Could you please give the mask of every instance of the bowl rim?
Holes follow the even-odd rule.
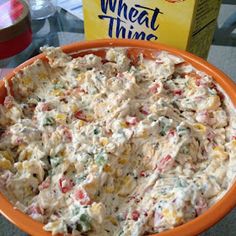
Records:
[[[67,53],[79,52],[94,49],[100,49],[112,47],[120,47],[137,48],[149,50],[156,50],[158,51],[163,50],[175,55],[182,57],[186,61],[192,64],[197,69],[203,71],[212,77],[224,90],[229,97],[235,108],[236,106],[236,85],[227,75],[217,68],[203,59],[197,56],[185,51],[168,46],[164,44],[138,40],[120,39],[101,39],[99,40],[78,42],[67,45],[61,47],[64,52]],[[154,235],[163,236],[176,236],[174,235],[189,236],[196,235],[206,230],[216,223],[232,210],[236,204],[236,183],[234,182],[224,196],[204,213],[190,221],[174,228]],[[15,208],[0,191],[0,213],[6,217],[10,222],[14,224],[22,230],[34,236],[48,236],[52,234],[43,230],[43,224],[34,220],[27,215]],[[8,81],[18,72],[38,59],[45,59],[45,56],[41,53],[25,62],[17,67],[5,77]],[[0,82],[0,94],[4,84],[3,79]]]

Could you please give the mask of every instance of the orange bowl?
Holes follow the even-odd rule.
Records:
[[[130,49],[128,53],[135,59],[138,54],[142,53],[149,58],[154,58],[156,53],[161,50],[167,51],[182,58],[193,65],[197,69],[204,72],[209,75],[222,87],[233,103],[236,107],[236,84],[227,76],[221,71],[201,58],[184,51],[180,50],[161,44],[153,43],[145,41],[110,39],[105,39],[103,40],[80,42],[61,47],[63,51],[75,57],[84,55],[89,53],[93,53],[100,56],[104,56],[105,49],[112,47],[126,47]],[[204,213],[196,218],[182,225],[175,228],[158,234],[158,236],[174,236],[178,235],[185,236],[191,236],[199,234],[209,228],[216,223],[228,213],[232,209],[233,209],[236,203],[236,183],[234,183],[224,196]],[[0,192],[0,212],[11,222],[30,235],[39,236],[50,236],[50,233],[43,230],[43,224],[39,223],[20,211],[14,208],[14,207]],[[46,60],[45,55],[41,54],[32,58],[19,66],[12,72],[5,77],[11,83],[11,78],[23,68],[31,64],[38,59]],[[0,80],[0,102],[2,103],[6,94],[6,90],[4,86],[4,82]]]

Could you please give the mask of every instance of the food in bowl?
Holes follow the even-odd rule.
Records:
[[[16,207],[34,219],[45,224],[44,229],[54,234],[91,235],[141,235],[164,231],[182,224],[198,216],[221,198],[232,184],[235,177],[236,157],[236,125],[234,108],[224,91],[205,73],[196,69],[181,58],[164,51],[157,53],[155,59],[148,59],[142,54],[134,60],[129,55],[129,50],[124,48],[107,48],[105,58],[90,54],[75,59],[55,48],[42,48],[49,61],[38,60],[26,67],[12,78],[13,87],[6,81],[8,94],[0,108],[1,137],[0,142],[0,182],[1,190]]]

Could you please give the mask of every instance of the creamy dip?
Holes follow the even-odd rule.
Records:
[[[236,126],[234,108],[222,89],[205,73],[197,70],[190,64],[181,58],[163,51],[157,54],[155,60],[147,60],[141,54],[135,63],[127,57],[127,50],[119,48],[107,50],[105,59],[92,54],[73,59],[56,48],[42,48],[49,62],[38,60],[28,66],[12,78],[14,98],[6,81],[8,93],[0,110],[0,189],[16,207],[34,219],[43,223],[45,231],[51,231],[53,235],[59,233],[77,235],[98,235],[135,236],[164,231],[185,223],[201,214],[222,197],[234,181],[236,170]]]

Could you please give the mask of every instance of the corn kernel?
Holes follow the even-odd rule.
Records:
[[[25,78],[21,78],[23,79],[21,80],[23,85],[26,85],[24,86],[31,84],[32,83],[32,79],[29,77],[23,77]]]
[[[128,126],[126,123],[122,121],[121,123],[120,121],[120,126],[123,128],[127,128]]]
[[[117,226],[118,224],[118,223],[115,217],[111,216],[107,216],[106,219],[110,221],[113,225]]]
[[[201,132],[205,132],[206,130],[206,126],[200,123],[196,123],[192,126],[198,131]]]
[[[131,150],[131,145],[129,143],[126,147],[126,148],[123,154],[125,155],[125,156],[130,154]]]
[[[14,160],[10,152],[8,151],[0,151],[0,156],[1,156],[6,159],[12,162],[14,162]]]
[[[236,147],[236,140],[232,140],[231,143],[233,147]]]
[[[170,220],[172,223],[174,219],[175,223],[179,224],[179,223],[183,222],[183,218],[178,216],[177,217],[177,213],[174,209],[174,211],[170,211],[169,209],[164,209],[162,212],[164,217],[168,220],[166,221]]]
[[[66,121],[67,116],[64,114],[60,113],[58,114],[57,114],[55,118],[57,122],[61,123],[65,123]]]
[[[130,193],[130,190],[131,192],[134,187],[135,187],[133,179],[131,176],[127,176],[123,179],[121,188],[118,193],[119,196],[125,196]]]
[[[97,181],[98,180],[92,180],[94,181],[85,184],[84,187],[86,191],[89,191],[89,189],[92,190],[96,189],[98,184]]]
[[[218,146],[214,147],[213,150],[214,152],[212,156],[215,158],[220,158],[224,160],[228,158],[228,153],[224,151],[224,149],[222,147]]]
[[[80,73],[77,78],[78,81],[83,81],[85,78],[85,73]]]
[[[93,122],[93,116],[89,114],[86,115],[86,120],[91,122],[92,120]]]
[[[212,149],[215,151],[223,151],[223,148],[219,146],[216,146]]]
[[[104,168],[102,169],[106,172],[111,172],[112,170],[111,166],[109,164],[105,164]]]
[[[151,112],[152,113],[156,113],[157,112],[157,108],[155,104],[154,104],[150,106],[149,109]]]
[[[78,129],[79,129],[85,125],[86,123],[86,122],[82,120],[78,120],[76,123],[75,127]]]
[[[123,158],[119,158],[118,161],[119,164],[123,165],[127,163],[128,161],[128,159]]]
[[[147,130],[143,130],[138,136],[138,137],[143,138],[148,138],[148,134]]]
[[[108,186],[106,187],[105,187],[104,191],[107,193],[113,193],[114,191],[114,186]]]
[[[129,176],[126,176],[123,180],[124,184],[128,184],[134,179],[132,177],[128,175]]]
[[[42,80],[46,80],[47,76],[46,74],[42,73],[39,75],[39,79]]]
[[[62,90],[58,89],[54,89],[52,92],[52,95],[57,96],[62,96],[64,94]]]
[[[165,208],[162,212],[163,216],[168,217],[169,217],[170,213],[169,209]]]
[[[102,137],[102,139],[101,137],[99,141],[102,146],[106,146],[107,145],[109,141],[108,142],[108,138],[104,137]]]
[[[65,149],[64,149],[59,152],[59,156],[64,157],[68,154],[67,153]]]
[[[10,169],[12,165],[10,161],[4,158],[1,158],[0,161],[0,169]]]
[[[177,217],[177,212],[174,210],[172,211],[166,208],[162,211],[162,212],[165,217],[168,218],[172,218],[177,219],[180,217]]]
[[[78,111],[78,106],[75,104],[73,104],[71,108],[72,112],[74,113]]]
[[[91,214],[93,218],[100,224],[102,223],[105,217],[105,209],[103,204],[101,203],[93,203],[88,211],[90,212],[90,216]]]

